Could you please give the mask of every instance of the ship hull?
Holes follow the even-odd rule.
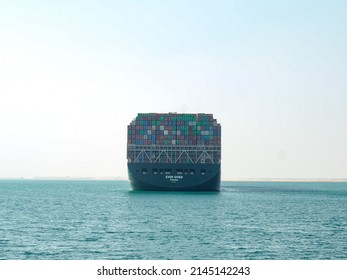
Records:
[[[221,175],[220,164],[185,164],[181,163],[173,164],[138,163],[128,163],[128,174],[130,183],[133,190],[140,191],[191,191],[189,192],[198,191],[212,191],[216,192],[220,191],[220,181]]]

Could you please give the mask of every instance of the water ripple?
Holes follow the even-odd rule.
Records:
[[[128,182],[116,181],[10,181],[0,180],[0,242],[0,259],[347,259],[347,183],[298,183],[230,182],[224,183],[220,193],[183,193],[131,192]]]

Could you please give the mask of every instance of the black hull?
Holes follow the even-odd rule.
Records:
[[[128,173],[131,186],[133,190],[140,191],[204,191],[208,192],[212,191],[216,192],[220,191],[220,179],[221,177],[220,164],[184,164],[180,163],[174,164],[163,164],[141,163],[128,163]]]

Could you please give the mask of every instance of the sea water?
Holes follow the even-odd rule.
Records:
[[[347,183],[343,182],[300,183],[296,182],[223,182],[220,193],[140,192],[132,191],[127,181],[27,180],[0,180],[0,259],[60,259],[73,260],[96,259],[190,259],[276,259],[347,259]]]

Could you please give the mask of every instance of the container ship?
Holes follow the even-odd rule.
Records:
[[[130,183],[133,190],[148,191],[220,191],[221,166],[221,125],[214,119],[212,114],[206,114],[202,113],[196,114],[162,113],[139,113],[133,121],[128,126],[127,155],[128,174]]]

